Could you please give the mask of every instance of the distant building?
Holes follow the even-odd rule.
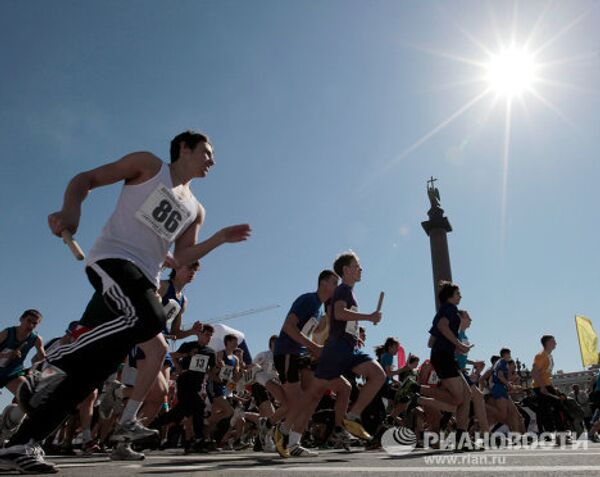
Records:
[[[564,393],[570,393],[572,384],[578,384],[582,390],[588,390],[590,384],[597,374],[599,370],[595,369],[589,369],[589,370],[574,372],[568,372],[566,373],[560,370],[552,377],[554,387]]]

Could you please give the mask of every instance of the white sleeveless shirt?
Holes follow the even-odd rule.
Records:
[[[86,264],[89,265],[103,259],[113,258],[126,260],[135,264],[153,284],[158,288],[161,267],[173,242],[196,220],[199,204],[191,193],[181,197],[174,192],[169,166],[163,162],[159,171],[155,176],[140,184],[124,185],[115,209],[89,253]]]

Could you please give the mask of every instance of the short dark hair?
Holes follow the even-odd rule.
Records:
[[[511,353],[511,350],[507,348],[502,348],[499,353],[501,357],[505,354],[510,353]]]
[[[36,309],[26,309],[22,314],[19,319],[20,320],[28,316],[32,316],[40,319],[40,321],[43,317],[41,313]]]
[[[545,348],[547,342],[555,338],[551,335],[543,335],[541,338],[541,343],[544,348]]]
[[[187,130],[173,138],[170,144],[170,155],[171,163],[176,162],[179,158],[180,149],[180,145],[182,142],[189,148],[193,150],[200,142],[211,144],[207,135],[196,131],[191,130]]]
[[[318,278],[318,285],[320,285],[322,281],[325,281],[332,277],[336,277],[336,281],[339,278],[337,274],[332,270],[327,269],[322,271],[321,271]]]
[[[349,251],[343,253],[336,258],[334,262],[333,267],[335,272],[338,276],[343,278],[343,271],[344,267],[349,266],[352,260],[358,260],[357,256],[353,251]]]
[[[411,355],[407,361],[407,363],[411,363],[420,361],[420,358],[418,356],[414,355]]]
[[[234,334],[228,334],[224,336],[224,343],[225,345],[231,341],[236,340],[238,340],[238,336],[237,336]]]
[[[501,359],[501,357],[497,355],[493,355],[490,359],[491,365],[494,365],[497,361]]]
[[[451,282],[447,281],[441,281],[439,284],[438,299],[441,305],[442,304],[446,303],[454,294],[458,289],[459,291],[459,286]]]
[[[214,328],[212,325],[208,324],[204,324],[202,327],[202,333],[207,332],[214,333]]]
[[[197,259],[196,261],[192,263],[189,265],[187,266],[195,268],[197,270],[199,269],[200,263]],[[169,274],[169,280],[173,280],[175,278],[176,274],[176,270],[174,267]]]
[[[269,347],[270,347],[273,341],[278,339],[278,335],[272,335],[269,339]]]

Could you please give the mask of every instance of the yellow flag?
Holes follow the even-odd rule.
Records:
[[[586,367],[598,364],[598,337],[593,328],[591,320],[583,316],[575,315],[575,321],[580,348],[583,367]]]

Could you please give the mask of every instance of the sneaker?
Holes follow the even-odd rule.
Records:
[[[42,372],[34,372],[29,375],[25,376],[25,381],[21,383],[17,391],[17,396],[20,404],[27,414],[31,414],[34,410],[46,402],[48,398],[58,386],[68,376],[65,372],[54,366],[50,365]]]
[[[84,456],[91,456],[95,454],[99,454],[103,452],[102,448],[100,446],[96,440],[93,440],[86,442],[82,445],[81,449]]]
[[[131,447],[129,443],[120,442],[116,445],[112,451],[109,456],[111,460],[124,461],[137,461],[145,459],[145,455],[142,453],[134,451]]]
[[[136,419],[120,424],[116,428],[111,438],[112,441],[120,442],[133,441],[145,439],[152,437],[156,437],[159,435],[159,431],[155,429],[150,429],[142,425],[139,420]]]
[[[287,446],[289,436],[284,434],[281,429],[279,424],[275,429],[275,446],[277,451],[282,458],[289,458],[290,456]]]
[[[597,433],[593,433],[589,438],[590,441],[594,443],[600,443],[600,437]]]
[[[116,414],[116,410],[122,406],[118,403],[123,401],[119,397],[119,390],[125,387],[118,381],[112,381],[110,382],[106,382],[102,395],[100,397],[100,402],[98,409],[101,418],[106,419],[110,418],[114,414]]]
[[[319,455],[318,453],[305,448],[298,444],[298,445],[293,446],[289,449],[289,453],[291,457],[316,457]]]
[[[345,429],[341,427],[336,426],[330,437],[330,439],[334,445],[338,444],[342,444],[342,447],[349,446],[355,443],[358,439],[351,434]]]
[[[45,454],[41,447],[36,444],[30,443],[25,445],[19,445],[13,446],[0,450],[0,469],[5,470],[16,470],[24,474],[40,474],[57,473],[58,470],[55,464],[44,461]]]
[[[345,429],[351,433],[354,436],[360,439],[368,441],[372,439],[372,437],[364,428],[361,421],[360,417],[351,416],[347,415],[343,422]]]

